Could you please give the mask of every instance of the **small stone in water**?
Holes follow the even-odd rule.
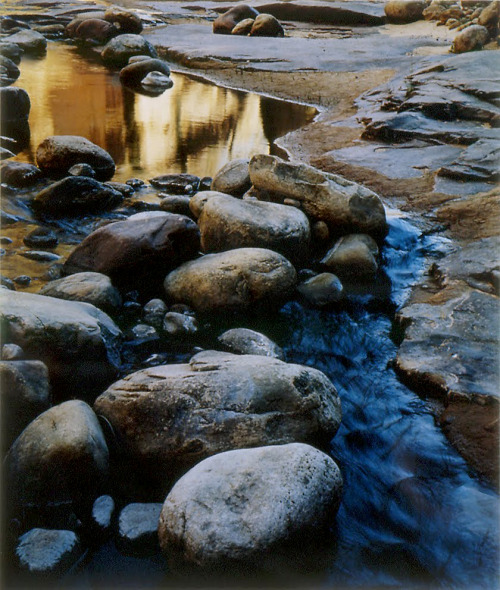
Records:
[[[200,183],[198,189],[198,191],[207,191],[211,190],[211,187],[213,179],[212,178],[207,176],[208,177],[205,177],[201,178]]]
[[[138,324],[131,329],[131,334],[134,339],[143,340],[150,340],[155,339],[159,337],[157,331],[153,326],[145,324]]]
[[[23,239],[24,244],[29,247],[50,248],[55,248],[58,244],[58,239],[55,233],[51,229],[47,228],[40,227],[33,230],[26,235]]]
[[[1,353],[2,359],[7,361],[18,360],[22,360],[24,357],[24,353],[23,349],[19,346],[12,343],[8,343],[3,345]]]
[[[95,170],[89,164],[83,163],[73,165],[68,171],[68,174],[74,176],[83,176],[93,178],[96,176]]]
[[[151,299],[144,307],[143,314],[143,318],[144,322],[152,326],[157,329],[161,329],[163,323],[163,319],[167,311],[167,307],[165,303],[160,299]]]
[[[21,275],[19,276],[18,276],[13,279],[15,283],[20,285],[25,286],[29,285],[31,282],[31,277],[30,277],[26,275]]]
[[[62,277],[62,269],[63,265],[60,263],[56,262],[49,267],[42,276],[43,280],[50,281],[58,279]]]
[[[30,250],[30,251],[19,252],[20,255],[31,260],[42,262],[51,262],[56,261],[61,259],[61,256],[54,253],[49,252],[39,251]]]
[[[196,333],[198,329],[196,320],[191,316],[182,313],[170,312],[165,315],[163,326],[163,330],[168,334],[172,336],[178,336]]]
[[[6,237],[0,237],[0,243],[3,244],[12,244],[13,242],[14,241],[10,238]]]
[[[129,185],[122,183],[110,181],[103,184],[121,193],[125,197],[129,197],[133,195],[135,191],[133,187]]]
[[[113,515],[115,508],[115,503],[112,497],[108,495],[104,495],[97,498],[93,504],[92,513],[92,520],[97,526],[100,532],[106,532],[110,530]]]
[[[143,180],[135,178],[134,178],[126,180],[126,184],[128,185],[135,189],[141,188],[142,187],[146,184],[145,183]]]

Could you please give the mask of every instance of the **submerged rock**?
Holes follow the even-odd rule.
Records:
[[[131,57],[141,55],[157,58],[157,53],[153,46],[145,39],[141,36],[136,34],[121,34],[110,41],[104,48],[101,53],[101,57],[106,64],[122,67],[126,65]]]
[[[166,276],[164,284],[167,297],[176,302],[188,303],[195,311],[214,313],[249,312],[278,308],[292,295],[296,280],[296,272],[291,263],[278,253],[263,248],[241,248],[217,254],[210,254],[186,263]]]
[[[155,177],[150,179],[151,186],[158,188],[173,194],[190,194],[198,190],[200,179],[199,177],[191,174],[184,173],[182,174],[168,174]]]
[[[76,164],[85,163],[90,165],[96,171],[96,177],[100,180],[107,180],[111,178],[115,171],[115,165],[113,159],[105,150],[83,137],[67,135],[60,135],[46,138],[38,147],[36,153],[37,165],[46,175],[64,176],[70,168]]]
[[[162,550],[174,569],[197,568],[203,571],[227,572],[242,566],[243,571],[265,570],[280,561],[277,556],[292,545],[301,544],[301,553],[307,553],[308,540],[324,532],[332,523],[340,503],[343,482],[339,468],[329,456],[307,444],[289,444],[229,451],[204,460],[179,480],[168,495],[162,508],[158,533]]]
[[[40,577],[40,575],[61,574],[70,569],[84,553],[77,536],[73,531],[35,528],[21,536],[15,552],[20,570]]]
[[[243,328],[234,328],[225,332],[218,337],[218,341],[230,352],[240,354],[260,355],[284,360],[284,355],[283,350],[265,335],[249,329]]]
[[[106,418],[123,444],[122,455],[134,469],[145,473],[165,486],[200,460],[225,450],[300,441],[326,445],[339,427],[341,415],[340,402],[333,384],[318,370],[299,365],[289,364],[266,356],[240,355],[209,351],[196,354],[188,364],[165,365],[142,370],[128,376],[109,387],[95,402],[95,411]]]
[[[259,13],[256,9],[245,4],[237,4],[215,19],[213,23],[213,32],[217,34],[230,34],[236,25],[241,21],[248,18],[255,19]]]
[[[165,314],[162,325],[163,330],[168,336],[179,338],[186,337],[197,332],[198,328],[195,318],[189,315],[172,311]]]

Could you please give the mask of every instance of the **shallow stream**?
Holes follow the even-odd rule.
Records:
[[[498,585],[498,496],[472,473],[443,436],[427,403],[401,384],[390,366],[397,352],[394,336],[394,314],[423,270],[424,254],[437,256],[447,245],[435,236],[422,235],[411,222],[395,213],[390,215],[390,231],[382,252],[389,288],[375,298],[357,299],[338,311],[318,311],[290,301],[274,318],[251,319],[244,326],[261,330],[283,347],[288,361],[314,366],[327,374],[338,389],[343,407],[343,422],[330,448],[341,468],[345,479],[345,494],[335,523],[337,543],[313,573],[314,582],[325,588],[361,587],[489,589]],[[117,163],[116,181],[137,177],[146,180],[161,173],[184,172],[210,177],[228,160],[271,151],[274,139],[312,120],[314,109],[223,89],[174,74],[174,87],[155,99],[122,89],[117,74],[79,56],[72,47],[51,44],[47,57],[39,60],[22,60],[22,75],[17,84],[27,90],[32,100],[30,148],[18,157],[33,163],[36,146],[50,134],[83,135],[109,151]],[[122,556],[110,542],[95,553],[82,570],[65,580],[74,588],[115,587],[154,587],[171,585],[162,557],[138,559]],[[36,291],[47,278],[40,264],[20,258],[16,253],[22,247],[22,237],[35,221],[18,196],[7,196],[10,209],[26,220],[2,227],[2,235],[13,238],[3,258],[2,273],[12,278],[16,274],[30,274],[34,279],[28,289]],[[64,258],[76,242],[102,219],[91,217],[79,221],[65,220],[54,226],[62,239],[57,251]],[[218,332],[206,336],[209,342]]]

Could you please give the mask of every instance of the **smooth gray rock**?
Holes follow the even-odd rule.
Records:
[[[2,360],[0,364],[1,419],[2,425],[2,446],[6,450],[26,426],[40,414],[50,407],[50,391],[48,370],[45,364],[40,361],[28,360]]]
[[[260,355],[284,360],[284,355],[283,350],[265,335],[250,329],[242,328],[235,328],[226,331],[218,337],[218,341],[230,352],[238,354],[243,354]]]
[[[27,119],[30,111],[31,105],[30,99],[28,93],[23,89],[18,87],[8,86],[10,87],[0,88],[0,111],[2,123]],[[2,129],[2,133],[5,134],[6,129]]]
[[[310,226],[306,215],[298,209],[284,205],[253,200],[248,201],[226,196],[214,196],[206,202],[198,219],[198,224],[201,234],[201,246],[205,252],[217,252],[239,248],[266,248],[280,253],[292,262],[304,261],[309,256],[310,238]]]
[[[19,567],[23,571],[35,575],[62,574],[78,561],[84,553],[77,536],[73,531],[63,530],[53,530],[36,528],[30,530],[19,538],[19,542],[15,552]]]
[[[112,284],[109,278],[105,274],[90,272],[78,273],[56,280],[50,282],[39,291],[39,294],[66,300],[79,301],[89,303],[102,310],[108,312],[115,312],[121,306],[122,302],[120,293]]]
[[[158,196],[163,197],[160,205],[160,209],[166,212],[179,214],[188,216],[192,216],[190,208],[190,197],[186,196],[178,195],[165,195],[164,197],[162,192]]]
[[[439,175],[463,181],[468,180],[484,182],[494,182],[500,180],[500,169],[498,165],[500,158],[500,146],[498,141],[486,140],[479,140],[464,150],[456,160],[442,167],[438,171]]]
[[[339,427],[341,416],[340,402],[333,385],[324,374],[313,368],[286,363],[270,357],[206,351],[196,354],[188,364],[164,365],[142,370],[128,376],[109,387],[95,402],[95,411],[106,418],[119,438],[124,441],[123,452],[129,463],[165,485],[201,460],[211,455],[231,449],[300,441],[327,445]]]
[[[7,361],[11,361],[24,360],[24,352],[21,347],[15,344],[7,343],[2,346],[1,353],[1,359]]]
[[[158,330],[162,328],[163,324],[163,320],[168,309],[166,305],[163,300],[159,299],[152,299],[144,305],[143,312],[143,320],[148,324],[152,326]]]
[[[219,454],[200,463],[179,480],[168,495],[162,508],[158,533],[162,549],[174,570],[193,566],[204,571],[226,571],[237,565],[259,570],[287,545],[305,543],[307,539],[319,534],[332,524],[340,502],[343,482],[339,468],[329,456],[308,445],[295,443],[284,445],[231,451]],[[301,549],[307,554],[306,544]]]
[[[158,57],[155,48],[145,39],[141,35],[133,34],[122,34],[111,40],[104,48],[101,53],[101,57],[106,64],[123,67],[127,64],[130,57],[140,55],[146,55],[154,58]]]
[[[41,414],[27,426],[11,447],[7,459],[6,481],[8,481],[8,496],[21,510],[25,507],[72,502],[79,504],[95,496],[108,479],[108,449],[97,417],[87,404],[78,400],[72,400],[53,407]]]
[[[47,41],[43,35],[33,30],[24,30],[3,38],[3,42],[15,44],[21,48],[26,55],[42,55],[46,53],[47,47]]]
[[[339,239],[333,247],[324,257],[321,262],[326,268],[343,279],[368,279],[373,278],[378,269],[377,258],[379,252],[377,244],[369,235],[363,234],[350,234]]]
[[[248,18],[239,22],[231,31],[231,35],[236,35],[247,36],[250,32],[254,23],[254,19]]]
[[[68,171],[68,174],[72,176],[84,176],[92,178],[96,177],[95,176],[95,172],[93,168],[88,164],[82,163],[73,165]],[[108,182],[105,186],[109,186]]]
[[[302,297],[310,304],[316,307],[324,307],[336,303],[342,299],[343,293],[343,286],[339,278],[335,275],[331,273],[321,273],[304,281],[297,286],[297,290]]]
[[[325,221],[334,233],[366,233],[382,238],[387,232],[387,225],[384,207],[379,197],[367,188],[336,175],[325,173],[311,166],[286,162],[275,156],[267,155],[257,155],[250,160],[250,178],[255,188],[269,192],[273,199],[282,202],[286,197],[300,201],[305,212],[311,218]]]
[[[185,303],[198,312],[223,313],[242,312],[277,309],[292,295],[296,282],[296,271],[289,261],[279,254],[270,250],[258,248],[240,248],[226,252],[206,255],[196,260],[185,263],[167,275],[164,282],[164,286],[167,297],[175,302]]]
[[[83,163],[89,164],[95,171],[97,180],[109,180],[113,175],[115,171],[115,165],[113,159],[105,150],[83,137],[66,135],[60,135],[47,137],[38,147],[36,153],[37,165],[46,175],[64,176],[73,165]]]
[[[159,549],[158,530],[158,526],[160,514],[162,507],[162,503],[132,503],[124,507],[120,513],[118,521],[118,543],[121,551],[130,554],[142,556],[155,553]]]
[[[13,61],[17,65],[20,63],[22,54],[24,53],[24,50],[18,45],[14,43],[5,41],[3,38],[0,42],[0,55],[4,56]]]
[[[213,178],[210,190],[238,197],[243,196],[246,191],[250,189],[251,183],[249,173],[249,159],[237,159],[229,162],[219,169]]]
[[[48,228],[38,227],[31,231],[23,237],[23,243],[30,248],[55,248],[58,244],[59,241],[57,236],[54,231]]]
[[[150,183],[155,187],[163,190],[170,194],[191,194],[198,190],[200,179],[199,177],[191,174],[182,173],[180,174],[167,174],[158,176],[150,179]]]
[[[162,326],[163,331],[171,337],[180,338],[194,334],[198,331],[197,322],[192,316],[176,312],[169,312],[164,315]]]
[[[36,213],[41,214],[55,216],[76,215],[113,209],[123,201],[123,195],[119,192],[92,178],[85,176],[69,176],[46,187],[36,195],[31,204]]]
[[[112,380],[120,364],[119,346],[121,338],[121,332],[111,319],[103,312],[90,304],[63,300],[36,294],[0,290],[0,314],[3,338],[22,347],[28,357],[41,360],[48,366],[52,386],[58,390],[58,397],[71,396],[78,390],[80,396],[89,397]]]

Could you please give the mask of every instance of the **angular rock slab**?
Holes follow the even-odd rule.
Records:
[[[105,313],[90,304],[63,300],[35,294],[4,290],[0,290],[0,318],[3,340],[20,345],[29,357],[43,361],[48,367],[52,387],[58,392],[57,397],[74,396],[76,391],[80,397],[89,398],[109,383],[114,377],[121,362],[119,350],[121,331]]]
[[[326,454],[308,445],[295,443],[281,446],[271,446],[225,452],[201,462],[180,479],[166,498],[160,517],[159,532],[160,546],[174,568],[197,567],[206,570],[225,570],[236,565],[259,568],[286,545],[303,542],[308,538],[316,535],[332,524],[339,505],[342,488],[342,476],[335,462]],[[307,544],[301,548],[307,554]]]
[[[250,160],[250,177],[254,188],[269,192],[273,200],[283,201],[287,197],[300,202],[305,213],[312,218],[325,221],[334,234],[357,233],[365,233],[381,239],[387,232],[387,225],[384,207],[379,197],[370,190],[356,183],[347,180],[337,175],[325,173],[311,166],[286,162],[275,156],[267,155],[257,155]]]
[[[289,443],[297,441],[325,444],[332,438],[339,426],[341,417],[340,401],[333,385],[325,375],[316,369],[284,362],[269,357],[208,351],[196,354],[188,364],[164,365],[139,371],[113,384],[95,402],[95,411],[107,419],[122,443],[123,453],[137,469],[149,469],[156,477],[164,480],[176,478],[199,461],[211,455],[230,449]]]
[[[297,208],[275,203],[262,202],[253,200],[241,200],[228,195],[211,197],[206,203],[198,220],[201,236],[201,244],[204,252],[217,252],[245,247],[264,248],[278,252],[293,262],[306,259],[309,253],[310,239],[310,229],[309,222],[305,214]]]
[[[163,284],[168,297],[177,302],[186,303],[196,311],[212,313],[241,313],[249,311],[277,309],[292,295],[296,280],[296,271],[289,261],[278,253],[262,248],[240,248],[217,254],[210,254],[186,263],[167,275]]]
[[[108,477],[108,449],[96,415],[86,403],[78,400],[71,400],[47,410],[30,423],[12,445],[6,460],[7,470],[8,493],[11,501],[21,507],[38,506],[43,507],[49,504],[73,502],[79,503],[92,501]]]

